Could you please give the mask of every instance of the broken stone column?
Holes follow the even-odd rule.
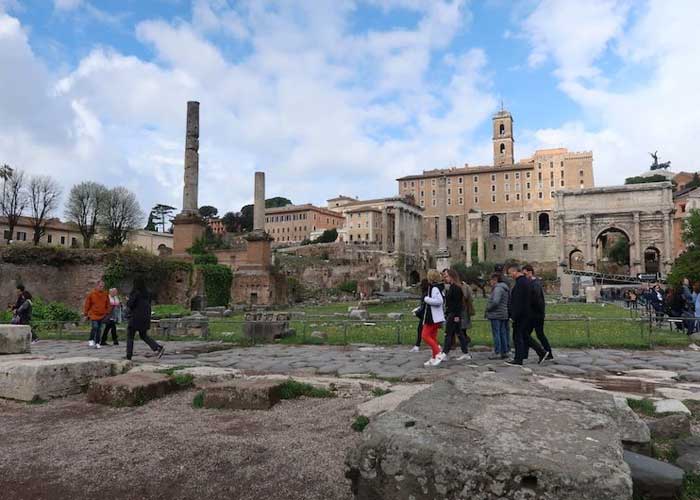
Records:
[[[254,201],[254,223],[253,227],[254,231],[264,231],[265,227],[265,176],[264,172],[255,172]]]
[[[183,206],[181,214],[198,214],[198,186],[199,164],[199,102],[195,101],[188,101],[187,106],[186,138],[185,151],[185,168],[184,175]]]

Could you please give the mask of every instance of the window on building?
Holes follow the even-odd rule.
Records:
[[[582,178],[580,181],[580,186],[583,187],[584,185],[584,181]]]
[[[528,221],[532,221],[532,214],[530,213],[528,213],[527,216]]]
[[[458,179],[458,183],[461,184],[463,184],[463,177],[459,177]]]
[[[463,205],[463,199],[461,196],[458,200],[458,204],[461,205]]]
[[[531,200],[531,194],[529,191],[527,194],[527,200]]]
[[[520,172],[515,172],[515,179],[520,179]]]
[[[447,190],[447,194],[448,196],[451,195],[451,190],[449,187]]]
[[[564,176],[564,172],[562,169],[560,172],[560,176],[563,180]]]
[[[516,201],[520,201],[521,200],[521,196],[520,193],[516,193]]]
[[[561,167],[564,167],[564,161],[561,161],[560,164]]]
[[[511,195],[507,194],[505,196],[505,201],[508,202],[510,201],[510,196]]]
[[[432,201],[432,206],[435,207],[436,205],[436,201],[434,198]]]
[[[526,178],[529,178],[527,179],[531,178],[531,172],[526,172]]]
[[[491,190],[492,192],[496,192],[496,185],[491,185]]]
[[[492,195],[491,197],[492,203],[495,203],[496,201],[496,195]]]
[[[563,188],[565,184],[565,183],[563,179],[560,181],[560,184]]]
[[[4,230],[4,237],[3,235],[4,240],[11,240],[11,234],[9,230]]]
[[[543,194],[542,192],[538,192],[538,197],[539,199],[543,199]]]
[[[541,169],[542,164],[538,162],[538,169]]]
[[[501,155],[505,155],[505,151],[506,149],[505,144],[501,143],[500,148],[500,153]]]
[[[550,168],[553,168],[553,161],[550,161]]]
[[[583,170],[579,170],[579,176],[582,177],[584,176],[584,172]]]
[[[411,181],[410,185],[412,186],[410,187],[414,187],[415,185],[414,181]]]
[[[524,243],[523,246],[523,250],[526,251],[529,249],[529,245],[526,243]]]
[[[509,180],[509,174],[507,173],[504,174],[504,179],[507,180]]]
[[[554,187],[554,179],[552,179],[554,178],[550,179],[550,187]]]
[[[407,186],[407,182],[405,181],[403,181],[403,187],[405,188]]]
[[[431,191],[432,197],[435,197],[436,195],[436,191],[434,190]]]
[[[50,234],[48,235],[47,236],[47,243],[51,244],[52,242],[52,235]]]
[[[496,250],[496,244],[493,244],[492,249],[495,250]]]
[[[424,208],[425,207],[425,203],[423,199],[421,199],[420,202],[420,206]]]
[[[473,182],[476,182],[474,183],[478,182],[479,178],[479,177],[475,175],[474,177],[473,175]]]
[[[538,180],[540,180],[541,182],[542,178],[542,172],[538,172]]]
[[[475,196],[474,199],[474,204],[478,204],[479,201],[478,196]]]
[[[78,243],[76,238],[74,237],[72,237],[71,240],[71,247],[76,248],[78,247]]]
[[[554,192],[552,191],[549,192],[550,199],[552,199],[554,194]]]
[[[436,185],[436,180],[434,177],[432,180],[431,178],[431,183],[433,186]]]
[[[531,184],[532,183],[528,182],[526,184],[526,189],[530,190],[529,189],[531,188]]]
[[[508,246],[508,250],[511,251],[513,251],[513,244],[509,244]]]
[[[447,205],[450,206],[451,204],[451,200],[449,197],[447,200]]]
[[[495,174],[491,174],[491,181],[494,182],[496,181],[496,176]]]
[[[474,193],[478,193],[478,186],[474,186]]]
[[[424,197],[424,191],[420,191],[420,196],[421,198]]]
[[[461,188],[458,188],[458,194],[461,195],[463,194],[463,188],[459,187]]]
[[[500,136],[504,136],[505,134],[505,127],[503,123],[502,122],[499,126],[499,134]]]

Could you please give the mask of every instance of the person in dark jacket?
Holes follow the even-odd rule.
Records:
[[[534,268],[528,264],[523,267],[523,271],[525,275],[530,281],[532,296],[532,312],[533,322],[532,326],[536,333],[538,339],[543,348],[547,353],[545,360],[550,360],[554,359],[551,346],[544,332],[545,312],[546,305],[544,291],[540,280],[536,278]]]
[[[16,286],[17,294],[17,299],[12,309],[13,315],[13,324],[24,325],[30,326],[31,332],[31,342],[36,344],[39,340],[32,327],[31,326],[32,313],[33,307],[32,296],[30,292],[26,291],[24,285],[19,284]]]
[[[485,316],[490,322],[494,347],[494,355],[489,359],[507,359],[510,351],[509,336],[507,325],[508,321],[508,306],[510,291],[507,285],[503,281],[501,272],[495,272],[490,276],[491,293],[485,309]]]
[[[538,355],[539,359],[538,363],[542,363],[546,356],[544,349],[531,337],[533,316],[532,315],[532,295],[530,281],[522,272],[520,266],[516,264],[509,265],[508,271],[511,277],[514,281],[514,285],[511,293],[509,305],[509,312],[510,316],[513,321],[513,334],[515,346],[515,356],[513,360],[506,361],[507,364],[516,365],[522,365],[528,354],[529,348],[534,349]]]
[[[129,313],[129,317],[127,331],[127,346],[126,359],[131,359],[133,354],[133,345],[136,331],[140,337],[152,350],[158,354],[158,358],[162,357],[164,353],[164,347],[153,340],[148,334],[151,318],[151,299],[144,282],[141,280],[137,280],[129,297],[127,302],[127,306]]]
[[[471,359],[468,349],[468,344],[465,333],[462,329],[462,318],[465,313],[464,302],[464,293],[461,286],[461,280],[457,272],[453,269],[447,269],[444,275],[449,287],[445,296],[446,327],[446,332],[443,345],[443,350],[440,355],[444,360],[451,350],[453,342],[455,336],[457,336],[462,350],[462,355],[457,358],[458,361]]]
[[[429,281],[425,278],[421,280],[419,287],[421,291],[421,301],[419,305],[413,312],[419,319],[417,327],[417,338],[414,346],[410,350],[410,352],[420,352],[421,337],[423,324],[423,320],[425,311],[425,304],[422,299],[427,295],[430,287]]]

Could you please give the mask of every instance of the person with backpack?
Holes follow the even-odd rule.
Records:
[[[419,352],[420,350],[421,339],[423,324],[423,320],[425,313],[425,309],[426,305],[422,298],[427,295],[430,284],[425,278],[421,280],[419,288],[421,292],[421,302],[419,306],[413,310],[413,312],[419,320],[417,326],[417,336],[415,344],[410,350],[409,352]]]
[[[12,310],[13,313],[12,324],[23,325],[30,326],[32,343],[37,343],[39,340],[31,325],[33,307],[32,296],[30,292],[26,291],[24,285],[18,284],[16,287],[18,293],[16,302]]]
[[[449,287],[444,297],[446,317],[446,333],[443,345],[443,351],[438,355],[442,362],[445,360],[451,350],[455,335],[459,339],[462,355],[457,358],[458,361],[472,359],[469,353],[465,332],[462,328],[462,323],[465,313],[464,294],[458,273],[453,269],[448,269],[445,273],[445,280]]]
[[[150,328],[151,316],[151,299],[147,289],[143,280],[135,280],[133,289],[128,298],[127,305],[129,316],[127,331],[127,346],[126,359],[131,360],[133,353],[133,345],[136,332],[138,332],[141,339],[156,353],[158,358],[162,357],[165,351],[164,347],[153,340],[147,333]]]
[[[430,346],[432,354],[431,358],[423,364],[426,366],[436,366],[440,364],[444,358],[440,356],[441,350],[437,339],[439,330],[445,321],[443,309],[444,300],[442,286],[440,282],[441,276],[437,270],[431,269],[427,275],[429,285],[423,301],[426,305],[424,311],[422,333],[422,339]]]
[[[510,291],[507,284],[503,282],[503,275],[499,272],[493,272],[490,277],[491,291],[485,310],[485,318],[489,320],[491,328],[494,350],[494,354],[488,359],[508,359],[510,350],[508,323],[508,306]]]

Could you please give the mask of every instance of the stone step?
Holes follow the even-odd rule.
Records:
[[[135,406],[140,406],[153,399],[162,397],[177,390],[178,386],[171,377],[165,374],[150,372],[141,372],[137,373],[129,373],[113,377],[95,380],[90,384],[87,394],[87,402],[96,403],[118,407]]]
[[[131,366],[131,362],[112,361],[83,357],[47,360],[36,359],[28,360],[15,360],[4,362],[0,361],[0,397],[25,401],[42,400],[70,395],[79,393],[85,389],[93,379],[111,376],[123,372]]]
[[[284,382],[280,381],[258,380],[238,380],[232,383],[205,388],[203,392],[202,407],[207,408],[223,409],[264,410],[269,409],[280,401],[280,389]]]
[[[27,325],[10,325],[4,324],[0,326],[0,354],[21,354],[30,352],[31,344],[31,327]]]

